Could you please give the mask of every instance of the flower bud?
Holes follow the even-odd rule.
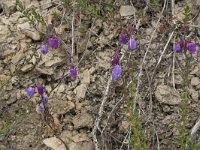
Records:
[[[180,43],[177,43],[174,48],[174,52],[177,53],[181,53],[183,49]]]
[[[119,65],[120,59],[120,57],[119,52],[116,52],[112,58],[112,62],[111,60],[112,66]]]

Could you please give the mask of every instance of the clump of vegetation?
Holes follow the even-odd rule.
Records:
[[[30,23],[34,26],[34,28],[38,30],[39,23],[43,23],[41,24],[45,25],[45,23],[44,19],[40,13],[36,12],[36,9],[27,9],[25,5],[19,0],[16,0],[16,4],[18,8],[18,9],[23,15],[23,17],[26,17]]]

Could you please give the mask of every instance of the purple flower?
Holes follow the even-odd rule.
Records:
[[[48,39],[48,43],[52,48],[57,49],[58,47],[58,38],[55,36],[56,37],[52,37]]]
[[[27,95],[29,98],[33,96],[35,92],[35,88],[31,87],[30,86],[27,90]]]
[[[117,79],[121,76],[122,70],[122,69],[120,65],[116,65],[115,67],[114,65],[114,68],[112,72],[112,80],[117,81],[115,80],[119,80]]]
[[[46,105],[47,105],[48,101],[48,96],[46,94],[43,98],[43,104]]]
[[[40,51],[41,53],[45,55],[48,53],[48,45],[47,44],[43,44],[42,46],[41,44]]]
[[[126,44],[127,40],[127,38],[126,34],[122,32],[120,36],[121,40],[121,42],[122,44]]]
[[[187,48],[190,53],[193,54],[196,52],[197,48],[196,49],[196,44],[192,42],[191,42],[187,44]]]
[[[73,80],[75,80],[77,77],[78,73],[76,68],[72,66],[70,69],[70,75]]]
[[[45,107],[44,107],[43,103],[39,103],[41,104],[37,104],[36,107],[36,112],[39,113],[39,114],[44,112],[45,111]]]
[[[137,45],[137,43],[135,39],[129,39],[128,44],[128,48],[129,50],[133,50],[136,49]]]
[[[120,56],[119,52],[116,52],[112,58],[112,61],[111,62],[113,66],[118,65],[119,65],[120,60]]]
[[[40,84],[38,84],[37,87],[38,93],[41,95],[43,95],[44,89],[42,85]]]
[[[181,53],[183,49],[183,46],[182,48],[181,43],[177,43],[174,48],[175,53]]]

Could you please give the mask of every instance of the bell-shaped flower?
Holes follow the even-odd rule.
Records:
[[[190,53],[193,54],[196,52],[197,48],[196,44],[194,42],[190,42],[187,44],[187,48]]]
[[[73,80],[75,80],[77,78],[78,72],[75,66],[74,68],[73,65],[70,69],[70,75]]]
[[[56,37],[52,37],[48,39],[48,43],[52,48],[57,49],[58,47],[58,38],[55,36]]]
[[[27,95],[30,99],[34,94],[35,92],[35,88],[31,87],[28,87],[27,91]]]
[[[48,96],[46,94],[43,98],[43,104],[46,105],[48,104]]]
[[[46,44],[44,44],[40,46],[40,52],[45,55],[48,53],[48,45]]]
[[[40,84],[37,85],[38,94],[43,95],[44,89],[42,85]]]
[[[121,75],[122,71],[122,67],[119,65],[115,65],[112,71],[112,80],[116,81],[117,80],[118,80]]]
[[[36,112],[40,114],[43,113],[44,113],[45,109],[44,104],[42,103],[38,104],[36,106]]]
[[[181,53],[183,49],[180,43],[177,43],[174,48],[174,52],[177,53]]]
[[[137,44],[136,40],[131,38],[130,40],[129,38],[128,45],[128,50],[132,50],[136,49],[137,45]]]

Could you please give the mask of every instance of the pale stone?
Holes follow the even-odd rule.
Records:
[[[134,15],[134,7],[129,5],[123,5],[125,6],[121,6],[119,11],[121,16],[123,17],[128,16]]]
[[[76,96],[79,100],[81,98],[85,98],[86,93],[87,89],[87,85],[86,84],[82,84],[78,86],[77,86],[75,90],[74,91],[76,94]]]
[[[50,137],[52,138],[47,138],[43,140],[43,143],[47,146],[53,149],[54,150],[67,150],[67,149],[64,144],[64,143],[59,140],[59,139],[55,137]]]
[[[33,64],[25,64],[21,69],[22,72],[26,72],[30,71],[33,67]]]
[[[155,92],[155,96],[157,100],[161,103],[171,105],[177,105],[181,103],[181,98],[179,92],[178,92],[174,89],[166,85],[159,85],[156,90]]]
[[[81,112],[83,113],[80,113],[74,117],[72,121],[74,125],[74,128],[77,129],[85,127],[90,128],[94,127],[93,126],[93,119],[91,115],[92,114],[90,114],[86,112]]]
[[[200,84],[200,79],[197,77],[193,77],[191,80],[191,84],[192,86],[196,86]]]

